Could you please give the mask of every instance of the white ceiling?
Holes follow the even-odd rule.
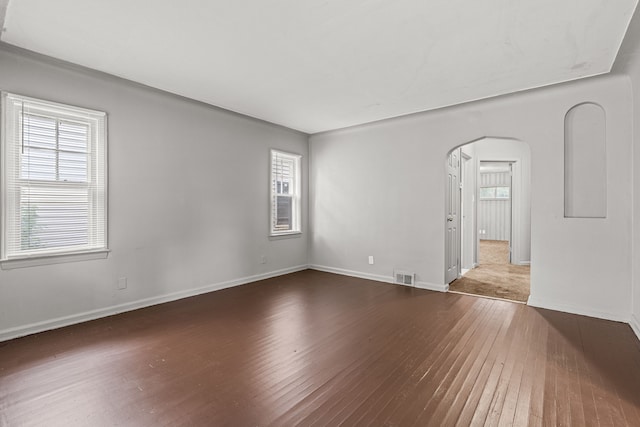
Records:
[[[638,0],[185,0],[0,0],[8,4],[1,41],[255,117],[309,133],[340,128],[609,72]]]

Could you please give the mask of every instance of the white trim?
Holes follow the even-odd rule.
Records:
[[[449,284],[436,284],[425,282],[420,281],[416,281],[416,285],[415,286],[416,288],[428,290],[440,292],[448,292],[449,288]]]
[[[531,262],[527,260],[528,261],[520,261],[518,265],[525,266],[530,266]]]
[[[276,234],[271,234],[268,236],[269,240],[276,240],[290,238],[296,238],[301,236],[302,235],[302,231],[295,231],[291,232],[284,232]]]
[[[5,270],[20,268],[55,264],[100,259],[106,259],[110,251],[107,248],[102,250],[96,250],[73,253],[49,254],[44,254],[40,256],[35,256],[4,260],[0,260],[0,269]]]
[[[288,268],[218,283],[199,288],[175,292],[99,309],[84,312],[40,322],[8,329],[0,330],[0,342],[28,335],[92,320],[125,312],[173,301],[210,292],[245,284],[308,269],[307,264]]]
[[[370,280],[381,282],[394,284],[393,276],[385,276],[367,273],[344,269],[332,267],[317,265],[309,265],[309,269],[342,275],[360,278]]]
[[[636,315],[632,313],[630,317],[630,319],[629,324],[639,340],[640,340],[640,320]]]
[[[547,309],[591,317],[620,322],[628,323],[629,319],[628,315],[623,315],[619,313],[614,313],[591,309],[592,308],[579,307],[571,305],[561,304],[550,302],[530,296],[529,297],[527,303],[529,306]]]
[[[302,155],[277,149],[270,149],[269,184],[270,189],[269,208],[269,238],[275,238],[283,236],[290,236],[300,234],[302,229]],[[291,175],[292,181],[292,191],[290,196],[292,202],[291,221],[291,230],[279,231],[274,229],[274,206],[277,211],[277,203],[276,199],[278,195],[274,181],[276,181],[274,166],[274,160],[277,156],[288,160],[293,163],[293,170]]]
[[[502,298],[479,294],[474,294],[460,291],[456,291],[450,290],[448,292],[456,294],[464,295],[473,297],[484,298],[512,303],[527,305],[526,304],[525,302],[513,300]]]
[[[407,286],[395,282],[393,276],[386,276],[338,268],[318,265],[308,265],[309,269],[353,277],[397,285],[402,286]],[[443,292],[447,292],[449,285],[439,285],[426,282],[416,281],[414,288]]]

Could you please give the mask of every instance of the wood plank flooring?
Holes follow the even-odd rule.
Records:
[[[640,426],[640,344],[628,325],[528,307],[520,304],[450,293],[444,294],[309,270],[10,341],[0,344],[0,426],[174,426],[179,425],[254,426],[335,426],[339,425],[420,426],[514,425],[519,426]]]

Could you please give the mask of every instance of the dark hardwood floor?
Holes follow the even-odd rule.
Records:
[[[0,425],[123,426],[227,425],[231,426],[450,425],[640,426],[640,344],[628,325],[528,307],[520,304],[456,294],[444,294],[307,270],[297,273],[10,341],[0,344]]]

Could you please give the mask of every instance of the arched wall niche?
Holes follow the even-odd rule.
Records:
[[[601,105],[591,102],[578,104],[568,110],[565,116],[564,161],[564,218],[607,218],[607,184],[606,115],[605,111]]]

